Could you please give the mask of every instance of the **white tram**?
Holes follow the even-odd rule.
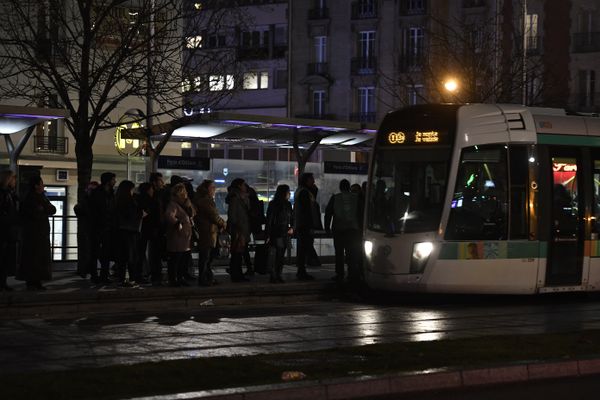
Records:
[[[364,246],[365,254],[364,273],[367,284],[373,289],[446,293],[482,293],[527,294],[563,291],[600,291],[600,144],[600,118],[571,115],[560,109],[531,108],[518,105],[473,104],[469,105],[419,105],[389,113],[383,121],[377,134],[369,172],[369,186],[365,217]]]

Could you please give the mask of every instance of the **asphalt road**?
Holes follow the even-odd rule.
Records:
[[[504,334],[519,334],[600,329],[600,301],[571,296],[561,296],[537,298],[527,297],[476,297],[447,297],[399,298],[371,304],[332,302],[278,306],[232,307],[204,307],[193,312],[164,314],[144,313],[133,315],[108,315],[100,317],[48,320],[43,318],[0,322],[0,371],[57,370],[200,357],[244,355],[309,350],[387,342],[432,340]]]

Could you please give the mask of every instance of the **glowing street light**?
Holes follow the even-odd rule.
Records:
[[[448,92],[453,93],[457,91],[458,89],[458,82],[454,79],[448,79],[448,80],[444,82],[444,87]]]

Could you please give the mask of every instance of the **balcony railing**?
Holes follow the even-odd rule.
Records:
[[[350,114],[350,121],[356,122],[367,123],[372,123],[376,122],[376,112],[362,112],[360,113],[354,113]]]
[[[360,19],[377,18],[377,9],[375,1],[360,1],[352,3],[352,19]]]
[[[326,7],[321,7],[323,8],[318,8],[310,9],[308,15],[308,19],[311,20],[328,19],[329,17],[329,9]]]
[[[485,7],[486,5],[486,0],[463,0],[462,4],[464,8],[468,8]]]
[[[316,114],[312,113],[314,114],[298,114],[297,113],[296,118],[309,119],[314,119],[331,120],[335,120],[335,114]]]
[[[328,63],[324,63],[321,62],[317,63],[309,63],[307,67],[307,75],[326,75],[328,72]]]
[[[584,93],[575,93],[575,98],[576,110],[580,112],[591,113],[596,113],[600,112],[600,93],[596,92]]]
[[[269,49],[266,47],[239,47],[237,51],[238,59],[240,60],[263,59],[269,59]]]
[[[68,137],[43,136],[34,136],[34,153],[45,153],[64,154],[68,153]]]
[[[525,40],[526,50],[527,55],[540,55],[542,52],[542,37],[540,36],[526,36]]]
[[[420,55],[412,55],[407,56],[402,56],[399,61],[400,72],[405,72],[418,71],[422,69],[424,62],[424,58]]]
[[[377,65],[377,57],[358,57],[351,60],[351,71],[353,75],[371,75],[376,73]]]
[[[573,52],[579,53],[596,52],[600,52],[600,32],[588,32],[584,33],[577,33],[573,34]]]
[[[411,0],[403,0],[401,4],[400,11],[400,15],[422,15],[426,13],[426,0],[419,1]]]

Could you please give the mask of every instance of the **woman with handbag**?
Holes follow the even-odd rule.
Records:
[[[274,253],[275,256],[270,269],[270,283],[283,283],[282,272],[284,261],[284,256],[289,242],[289,238],[293,233],[292,223],[293,225],[292,206],[290,202],[290,187],[287,185],[279,185],[276,190],[273,200],[269,203],[267,211],[266,233],[269,246],[269,254]]]
[[[171,188],[171,199],[164,213],[164,217],[166,228],[166,247],[168,255],[168,269],[169,285],[173,287],[188,286],[185,278],[185,274],[187,267],[191,262],[191,248],[193,207],[188,197],[187,191],[185,187],[182,183],[178,183]]]
[[[228,189],[228,194],[225,201],[228,205],[228,215],[227,224],[231,238],[231,257],[230,261],[229,272],[232,282],[244,282],[249,280],[243,275],[242,268],[242,261],[245,250],[250,238],[249,206],[245,181],[240,178],[235,178]]]
[[[216,249],[218,233],[226,229],[226,223],[219,215],[214,199],[216,191],[216,186],[213,180],[204,180],[198,187],[193,202],[196,209],[196,215],[194,219],[196,229],[198,233],[197,247],[199,256],[198,259],[198,266],[199,270],[198,277],[198,285],[209,286],[216,283],[210,264],[212,250]]]

